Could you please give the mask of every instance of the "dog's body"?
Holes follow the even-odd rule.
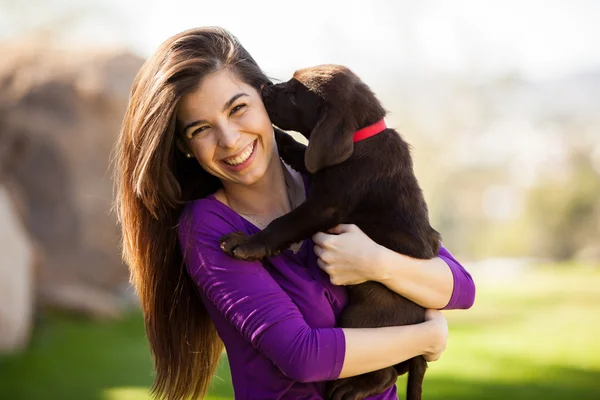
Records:
[[[291,244],[343,223],[354,223],[377,243],[394,251],[417,258],[431,258],[436,256],[440,243],[440,236],[429,224],[427,207],[414,173],[408,144],[392,129],[386,129],[372,137],[353,143],[353,133],[382,119],[385,112],[371,91],[350,70],[335,66],[322,66],[298,71],[290,82],[272,86],[264,95],[265,105],[273,123],[281,128],[298,131],[309,138],[308,149],[280,130],[275,131],[280,154],[294,169],[309,173],[311,188],[307,201],[291,212],[275,220],[259,233],[248,238],[235,233],[223,238],[222,248],[237,258],[256,259],[275,254]],[[376,327],[405,325],[423,322],[425,309],[393,292],[378,282],[367,282],[348,287],[349,300],[339,322],[341,327]],[[421,386],[427,363],[422,357],[417,357],[392,367],[358,376],[330,382],[327,395],[333,399],[361,399],[382,392],[395,383],[398,375],[409,371],[407,399],[416,400],[421,399]]]

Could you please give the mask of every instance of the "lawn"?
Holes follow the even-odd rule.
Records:
[[[424,399],[524,399],[600,399],[600,267],[563,265],[530,268],[512,273],[473,271],[478,287],[476,305],[469,311],[446,311],[450,324],[450,338],[448,348],[439,362],[432,363],[426,377]],[[147,393],[152,381],[152,365],[143,331],[141,315],[135,313],[117,322],[101,324],[59,315],[48,317],[36,331],[31,346],[24,354],[0,358],[0,399],[21,400],[56,400],[60,399],[99,400],[146,400],[150,398]],[[214,382],[209,400],[231,399],[233,394],[224,357]],[[405,383],[403,379],[398,383],[402,393]]]

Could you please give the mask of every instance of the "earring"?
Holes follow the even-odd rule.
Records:
[[[192,158],[192,155],[190,153],[186,153],[186,158]]]

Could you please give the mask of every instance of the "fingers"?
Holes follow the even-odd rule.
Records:
[[[442,319],[444,319],[443,313],[439,310],[435,309],[426,309],[425,314],[425,320]]]
[[[325,251],[322,246],[316,245],[314,247],[314,253],[317,255],[318,259],[321,259],[323,256],[325,252]]]
[[[327,273],[330,277],[330,281],[332,278],[332,274],[333,272],[331,267],[328,263],[324,261],[320,258],[317,259],[317,264],[321,270],[322,270]]]
[[[353,224],[341,224],[329,229],[327,233],[321,232],[316,233],[318,234],[313,235],[313,241],[318,242],[316,241],[321,241],[331,239],[330,237],[357,230],[359,230],[357,226]]]
[[[328,230],[327,233],[321,232],[316,233],[313,237],[313,241],[317,244],[323,247],[328,248],[332,248],[337,241],[337,236],[346,233],[353,232],[357,232],[361,230],[355,225],[353,224],[340,224]]]
[[[320,268],[329,275],[330,282],[334,285],[344,285],[349,284],[344,277],[340,275],[338,270],[333,266],[320,259],[317,259],[317,263]]]
[[[317,232],[313,237],[313,242],[324,249],[336,249],[338,241],[337,235],[334,235],[321,232]]]
[[[322,232],[315,233],[312,237],[314,243],[322,247],[324,247],[324,243],[328,237],[328,236],[332,236]]]
[[[334,234],[340,234],[344,233],[349,232],[357,228],[357,226],[353,224],[340,224],[328,230],[329,233]]]
[[[318,265],[323,271],[328,272],[328,268],[329,266],[326,262],[322,261],[320,258],[316,260]]]
[[[319,267],[320,268],[324,271],[330,275],[331,275],[332,271],[331,270],[332,267],[328,256],[330,253],[325,250],[321,247],[317,245],[314,246],[314,251],[317,256],[317,260],[316,260]]]
[[[439,360],[441,356],[442,353],[440,352],[441,353],[429,354],[425,354],[423,355],[424,359],[428,362],[434,362]]]
[[[432,323],[434,324],[429,326],[435,327],[432,345],[428,353],[422,355],[428,361],[437,361],[445,350],[446,348],[448,337],[448,329],[447,322],[443,313],[438,310],[431,309],[427,309],[425,315],[426,323]]]

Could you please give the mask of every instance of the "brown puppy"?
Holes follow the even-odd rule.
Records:
[[[413,170],[408,144],[392,129],[382,127],[380,133],[354,143],[355,132],[382,121],[385,111],[369,88],[352,71],[340,66],[324,65],[297,71],[290,81],[265,88],[262,93],[266,108],[273,123],[283,129],[298,131],[309,139],[309,146],[305,147],[283,132],[276,130],[277,141],[281,156],[295,169],[310,173],[310,192],[307,200],[293,211],[275,220],[261,232],[250,237],[235,232],[222,238],[222,249],[235,257],[246,259],[257,259],[274,254],[294,243],[342,223],[354,223],[376,242],[392,250],[417,258],[431,258],[437,255],[441,237],[429,224],[427,207]],[[424,322],[424,309],[376,282],[367,282],[348,287],[349,301],[340,320],[340,327],[376,327],[414,324]],[[327,397],[334,399],[361,399],[384,391],[396,382],[398,374],[409,372],[407,400],[421,399],[422,381],[427,365],[423,357],[417,357],[392,367],[359,376],[329,382]]]

